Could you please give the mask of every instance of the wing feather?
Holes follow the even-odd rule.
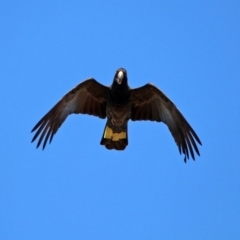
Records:
[[[79,113],[83,114],[87,114],[97,116],[101,118],[106,118],[106,113],[105,108],[108,95],[108,90],[109,88],[97,82],[95,79],[91,78],[79,84],[64,96],[41,120],[36,124],[32,130],[32,132],[37,131],[33,137],[32,142],[36,140],[39,136],[37,147],[39,147],[43,140],[43,149],[44,149],[48,141],[51,142],[54,136],[58,129],[69,115],[73,113],[77,114]]]
[[[189,159],[190,155],[192,159],[195,159],[194,150],[199,156],[200,154],[196,142],[201,145],[201,142],[199,138],[188,122],[170,99],[162,92],[157,88],[151,84],[147,84],[141,87],[131,90],[130,100],[132,105],[132,111],[131,120],[135,121],[138,120],[147,120],[160,122],[164,122],[168,127],[178,147],[180,154],[183,153],[185,156],[184,160],[186,163],[186,159]]]

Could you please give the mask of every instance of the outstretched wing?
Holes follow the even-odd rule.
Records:
[[[160,122],[164,122],[168,127],[174,138],[177,145],[179,149],[180,155],[182,152],[185,156],[184,160],[186,163],[186,159],[189,159],[189,151],[193,160],[194,158],[195,160],[194,151],[199,155],[200,155],[196,142],[198,142],[201,146],[201,142],[199,138],[188,122],[177,108],[166,95],[157,88],[151,84],[147,84],[142,87],[131,90],[131,95],[130,99],[132,104],[132,111],[131,120],[135,121],[138,120],[147,120]]]
[[[53,137],[61,125],[65,120],[69,114],[76,113],[88,114],[104,118],[106,117],[106,113],[105,109],[108,92],[109,88],[97,82],[95,79],[91,78],[81,83],[74,88],[69,92],[35,125],[31,132],[37,131],[36,132],[31,142],[35,141],[38,136],[40,136],[37,145],[38,148],[44,139],[43,148],[44,149],[49,138],[49,143],[51,142]]]

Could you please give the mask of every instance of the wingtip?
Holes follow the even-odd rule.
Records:
[[[191,159],[189,157],[188,155],[187,157],[186,153],[184,157],[184,162],[187,163],[187,160]],[[195,156],[193,154],[192,159],[194,162],[195,160]],[[198,154],[199,156],[201,155],[199,154]]]
[[[38,124],[37,124],[32,128],[31,132],[33,132],[38,128]]]
[[[46,144],[44,143],[42,147],[42,152],[45,148]]]

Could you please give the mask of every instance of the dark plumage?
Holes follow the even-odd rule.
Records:
[[[196,142],[202,143],[195,132],[177,108],[166,95],[153,85],[147,84],[139,88],[134,89],[130,89],[128,85],[127,73],[125,69],[119,68],[116,72],[111,86],[107,87],[99,83],[93,78],[86,80],[78,85],[64,96],[34,127],[31,132],[36,131],[32,143],[39,136],[37,147],[42,144],[43,150],[47,142],[51,142],[53,137],[68,115],[74,113],[79,113],[93,115],[102,118],[107,118],[107,122],[103,134],[100,144],[105,146],[108,149],[124,150],[128,144],[127,124],[130,119],[133,121],[140,120],[147,120],[160,122],[164,122],[168,127],[181,153],[185,155],[184,161],[190,157],[195,160],[194,152],[200,155]]]

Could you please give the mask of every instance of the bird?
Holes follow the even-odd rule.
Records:
[[[37,148],[41,145],[43,150],[48,142],[50,144],[54,136],[62,124],[70,114],[86,114],[96,116],[102,119],[107,119],[106,123],[100,143],[109,150],[124,150],[128,144],[128,120],[135,121],[147,120],[151,121],[162,122],[167,125],[174,139],[179,150],[180,154],[184,154],[184,162],[191,158],[195,161],[195,154],[200,155],[197,144],[202,145],[198,136],[179,110],[175,105],[162,91],[152,84],[149,83],[138,88],[131,89],[128,84],[128,77],[127,72],[123,67],[116,70],[112,83],[110,87],[103,85],[93,78],[86,79],[71,90],[47,112],[33,128],[31,132],[35,132],[31,142],[34,142],[38,137]]]

